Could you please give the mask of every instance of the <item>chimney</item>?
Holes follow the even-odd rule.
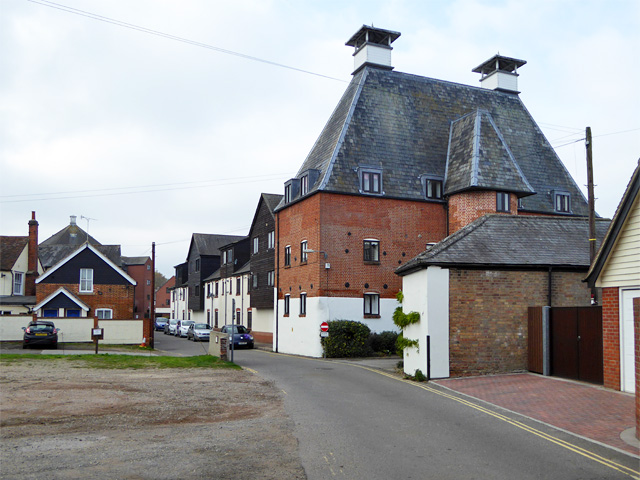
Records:
[[[481,87],[498,91],[518,94],[517,78],[518,76],[517,69],[526,64],[526,61],[503,56],[497,54],[471,71],[482,74],[480,79]]]
[[[70,225],[75,226],[76,224],[76,220],[77,216],[75,215],[71,215],[70,218]]]
[[[25,289],[25,296],[35,296],[36,292],[35,285],[35,280],[38,275],[38,223],[36,219],[35,211],[32,211],[32,218],[28,223],[29,227],[28,246],[28,270],[26,274]]]
[[[391,59],[391,45],[401,34],[397,32],[364,25],[346,42],[346,45],[355,47],[354,58],[354,70],[352,75],[354,75],[366,66],[370,66],[387,70],[392,70]]]

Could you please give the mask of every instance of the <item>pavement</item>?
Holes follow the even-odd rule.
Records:
[[[431,380],[433,384],[496,406],[600,444],[635,456],[640,459],[640,442],[635,436],[635,395],[612,390],[597,385],[530,373],[508,374]],[[343,362],[350,362],[392,374],[401,375],[397,367],[400,357],[394,356],[385,358],[335,359]],[[99,353],[121,353],[141,355],[158,355],[157,351],[142,351],[138,352],[105,350]],[[94,350],[77,349],[66,349],[65,354],[95,353]],[[271,344],[256,344],[255,348],[272,351]],[[18,353],[8,351],[5,344],[0,353]],[[43,351],[42,353],[63,353],[61,348],[57,351]]]

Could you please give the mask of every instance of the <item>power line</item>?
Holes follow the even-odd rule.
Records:
[[[89,18],[122,27],[180,42],[204,48],[225,54],[235,56],[249,60],[259,62],[278,67],[287,69],[344,83],[348,83],[348,81],[341,79],[291,66],[230,50],[208,44],[169,34],[159,31],[96,14],[86,11],[77,9],[47,0],[27,0],[31,2],[77,15]]]

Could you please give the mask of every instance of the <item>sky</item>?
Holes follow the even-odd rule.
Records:
[[[261,192],[283,194],[283,184],[297,172],[344,91],[353,71],[353,49],[344,43],[364,24],[401,32],[393,46],[392,63],[394,70],[478,87],[479,76],[471,70],[497,53],[528,61],[519,71],[520,97],[579,186],[586,193],[585,127],[592,127],[596,211],[611,219],[640,157],[640,3],[636,0],[495,0],[405,1],[215,0],[0,0],[0,235],[27,235],[27,222],[35,210],[41,242],[69,224],[69,215],[77,215],[79,225],[103,244],[121,244],[123,256],[150,256],[152,242],[156,243],[156,268],[170,278],[174,266],[185,261],[192,232],[247,236]]]

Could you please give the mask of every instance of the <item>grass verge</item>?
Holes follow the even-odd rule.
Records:
[[[37,363],[43,361],[56,361],[69,362],[72,366],[93,368],[110,369],[179,368],[211,368],[242,369],[237,365],[231,362],[222,361],[217,357],[206,355],[186,357],[119,355],[120,354],[104,354],[96,355],[92,354],[80,355],[10,354],[0,354],[0,366],[22,363]]]

